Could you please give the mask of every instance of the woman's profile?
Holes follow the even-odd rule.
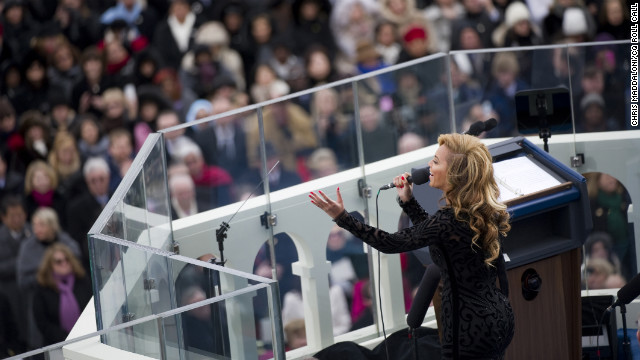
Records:
[[[509,218],[505,205],[498,202],[499,190],[493,176],[492,159],[487,147],[471,135],[445,134],[438,138],[439,147],[430,163],[430,186],[442,190],[446,204],[433,214],[427,214],[413,196],[412,185],[407,181],[408,173],[395,177],[394,181],[398,194],[398,202],[414,225],[394,233],[385,232],[358,221],[345,211],[339,188],[335,202],[322,192],[309,194],[313,203],[332,217],[337,224],[380,251],[387,253],[398,253],[428,246],[433,261],[440,267],[443,284],[441,321],[442,327],[442,355],[445,359],[471,358],[502,359],[514,333],[514,315],[509,302],[504,263],[499,236],[505,236],[510,229]],[[500,287],[496,285],[499,277]]]

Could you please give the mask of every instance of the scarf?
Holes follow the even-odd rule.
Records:
[[[31,195],[35,201],[39,206],[46,207],[51,207],[53,204],[53,200],[54,192],[53,190],[49,190],[49,191],[45,193],[41,193],[35,190],[31,191]]]
[[[192,13],[188,13],[186,17],[184,22],[180,23],[175,16],[169,16],[167,21],[169,25],[171,32],[178,47],[181,52],[183,53],[187,51],[189,46],[189,42],[195,21],[195,15]]]
[[[80,309],[73,292],[75,280],[75,275],[71,273],[67,275],[59,275],[53,274],[56,281],[60,296],[59,313],[60,325],[68,334],[80,316]]]

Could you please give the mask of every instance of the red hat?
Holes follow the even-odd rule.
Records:
[[[413,27],[412,27],[405,33],[404,37],[404,41],[408,43],[416,39],[421,39],[425,40],[427,39],[427,35],[425,29],[421,27],[415,26]]]

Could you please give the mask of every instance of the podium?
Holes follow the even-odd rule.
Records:
[[[488,147],[494,162],[494,170],[501,162],[526,163],[530,167],[525,171],[534,171],[556,184],[533,192],[517,191],[518,183],[509,185],[519,194],[504,201],[511,215],[511,230],[506,238],[502,239],[504,252],[508,258],[506,263],[511,305],[515,316],[515,332],[513,340],[506,352],[506,359],[581,359],[581,287],[580,282],[581,248],[592,225],[586,186],[586,179],[572,169],[561,163],[523,137],[516,137]]]

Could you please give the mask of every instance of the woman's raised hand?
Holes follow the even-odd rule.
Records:
[[[410,175],[410,174],[406,172],[403,174],[395,177],[393,182],[396,188],[398,195],[403,202],[409,201],[412,197],[412,191],[413,185],[409,183],[407,179]]]
[[[319,195],[313,192],[310,193],[311,202],[319,208],[325,212],[333,219],[334,219],[338,216],[344,212],[344,207],[342,198],[338,187],[336,191],[337,196],[337,200],[335,201],[326,196],[322,191],[318,191]]]

